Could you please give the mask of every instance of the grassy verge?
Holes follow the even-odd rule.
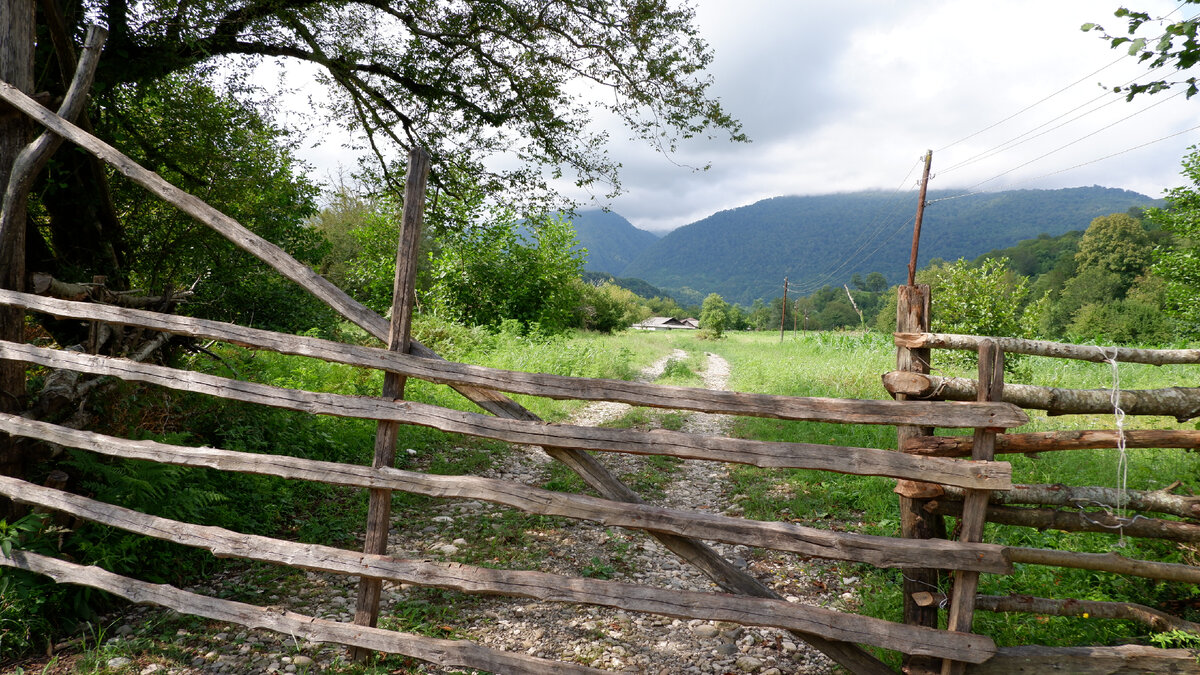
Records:
[[[778,336],[740,333],[706,346],[732,362],[733,389],[785,395],[886,398],[878,377],[894,367],[894,350],[885,336],[815,333],[779,342]],[[893,536],[898,535],[898,515],[892,480],[796,470],[773,471],[740,466],[732,471],[732,490],[750,518],[795,519],[815,526]],[[1005,456],[1013,464],[1014,482],[1118,486],[1127,467],[1127,487],[1153,491],[1180,479],[1186,485],[1196,485],[1200,466],[1193,454],[1178,450],[1139,449],[1127,451],[1124,465],[1117,450],[1048,453],[1038,458]],[[1160,607],[1196,621],[1196,589],[1190,585],[1161,583],[1087,571],[1020,565],[1012,576],[984,575],[979,592],[990,594],[1021,593],[1045,597],[1138,602]],[[1128,622],[978,612],[975,631],[993,636],[1000,645],[1035,644],[1058,645],[1146,642],[1150,639],[1146,627]],[[1117,551],[1126,556],[1171,562],[1190,561],[1194,553],[1186,547],[1166,542],[1124,539],[1105,534],[1040,532],[1026,528],[987,525],[986,542],[1087,552]],[[734,428],[737,436],[776,441],[795,441],[882,448],[896,447],[893,428],[831,425],[742,418]],[[1009,377],[1009,381],[1069,388],[1106,389],[1114,384],[1110,365],[1027,357]],[[900,620],[900,573],[863,567],[853,572],[862,579],[863,613],[893,620]],[[1125,390],[1194,385],[1196,367],[1156,367],[1122,364],[1118,369],[1119,386]],[[1113,415],[1047,416],[1034,412],[1030,425],[1015,431],[1115,428]],[[1178,428],[1183,426],[1168,418],[1125,418],[1125,428]],[[972,376],[954,365],[935,360],[934,367],[944,374]]]

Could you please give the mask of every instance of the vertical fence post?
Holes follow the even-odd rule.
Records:
[[[415,147],[409,154],[400,237],[398,244],[392,313],[388,344],[389,351],[409,352],[412,308],[414,303],[416,271],[427,181],[430,165],[429,154]],[[369,493],[368,520],[363,553],[372,554],[386,554],[390,525],[391,489],[371,489]],[[381,586],[381,579],[364,577],[360,579],[354,623],[358,625],[375,626],[378,620]],[[399,424],[391,421],[378,422],[372,467],[381,468],[393,466]],[[385,375],[382,397],[394,401],[403,399],[406,377],[388,371]],[[355,647],[353,651],[353,659],[362,661],[370,654],[370,650]]]
[[[1004,353],[991,338],[980,341],[978,349],[978,377],[977,402],[1002,400],[1004,381]],[[947,629],[954,631],[971,632],[979,572],[955,571],[953,591]],[[990,490],[966,490],[960,526],[960,542],[981,542],[983,533]],[[993,460],[995,450],[996,429],[977,428],[974,433],[972,452],[972,460]],[[945,660],[942,669],[942,675],[962,675],[965,671],[966,664],[962,662]]]
[[[939,486],[899,479],[895,491],[898,495],[902,537],[912,539],[945,538],[944,517],[929,513],[923,508],[930,497],[940,494]],[[938,588],[939,571],[927,568],[902,568],[903,614],[905,624],[937,628],[938,624],[938,609],[936,605],[924,607],[917,604],[912,594],[920,592],[936,592]],[[925,284],[898,287],[897,310],[897,331],[922,333],[929,331],[930,287]],[[913,349],[901,347],[897,349],[897,370],[928,374],[930,361],[929,348]],[[907,673],[934,673],[940,671],[940,661],[931,657],[905,655],[904,666]],[[899,448],[909,438],[924,435],[932,435],[934,429],[926,427],[900,426],[897,430]],[[905,395],[896,395],[897,400],[905,400]]]

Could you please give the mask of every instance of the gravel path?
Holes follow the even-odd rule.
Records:
[[[495,597],[481,597],[384,584],[382,613],[421,620],[451,624],[455,634],[486,646],[586,664],[611,671],[661,674],[690,673],[829,673],[835,671],[831,661],[782,630],[743,627],[731,623],[680,620],[597,607]],[[583,575],[675,589],[717,591],[717,587],[646,534],[566,519],[549,519],[517,532],[529,561],[494,560],[499,564],[576,576]],[[287,636],[192,619],[170,639],[183,656],[157,659],[111,657],[108,672],[168,675],[298,672],[303,673],[342,672],[344,649],[336,645],[308,644]],[[398,513],[388,552],[399,557],[443,559],[482,552],[494,539],[509,535],[485,536],[516,515],[506,509],[478,501],[438,501],[418,515]],[[672,460],[607,453],[601,458],[612,472],[635,484],[647,483],[647,501],[666,506],[741,515],[741,509],[726,500],[727,467],[697,460]],[[717,550],[792,601],[837,608],[854,607],[854,594],[841,591],[857,580],[841,577],[830,563],[746,547],[715,544]],[[342,621],[351,620],[357,580],[323,573],[294,572],[289,579],[264,593],[257,603],[283,606],[295,611]],[[496,463],[483,474],[543,486],[551,476],[553,461],[538,448],[525,448]],[[112,641],[141,639],[155,626],[186,620],[152,608],[135,608],[116,621]],[[582,408],[570,422],[593,426],[621,418],[631,407],[625,404],[599,402]],[[697,434],[723,434],[729,426],[726,416],[688,412],[681,429]],[[707,388],[724,389],[730,374],[728,362],[709,353],[702,377]],[[248,582],[231,574],[193,590],[211,594]],[[685,360],[687,353],[677,350],[642,372],[640,379],[653,382],[671,359]],[[418,664],[394,672],[462,672]]]

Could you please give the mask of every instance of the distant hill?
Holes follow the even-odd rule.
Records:
[[[658,236],[635,227],[623,217],[615,213],[598,210],[581,211],[572,219],[580,246],[588,250],[585,270],[606,273],[620,277],[623,269],[647,248],[658,241]]]
[[[904,282],[910,249],[916,194],[873,191],[827,195],[778,197],[718,213],[667,234],[637,256],[618,276],[640,278],[669,292],[686,287],[704,294],[716,291],[727,300],[747,305],[757,298],[770,299],[781,294],[784,275],[789,277],[793,294],[806,295],[826,284],[837,286],[848,282],[852,275],[881,271],[892,284]],[[918,268],[935,259],[973,259],[985,252],[1014,245],[1021,240],[1085,229],[1094,218],[1156,203],[1152,198],[1130,191],[1095,186],[1054,190],[1021,190],[960,196],[954,191],[930,191],[922,231]]]
[[[609,273],[601,272],[585,271],[582,276],[583,281],[597,285],[607,282],[630,291],[643,298],[649,299],[657,297],[668,298],[672,295],[640,279],[615,277]]]

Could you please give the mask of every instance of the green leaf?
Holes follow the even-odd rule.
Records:
[[[1091,22],[1082,24],[1081,29],[1084,32],[1088,32],[1094,30],[1098,28],[1097,24]]]

